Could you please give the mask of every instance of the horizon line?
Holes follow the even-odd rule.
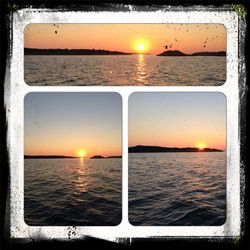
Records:
[[[96,50],[112,52],[116,52],[136,55],[158,55],[158,53],[142,52],[131,52],[116,50],[109,49],[95,48],[40,48],[28,47],[24,47],[24,49],[42,50]],[[187,55],[193,55],[191,54],[196,53],[203,52],[201,53],[208,52],[227,52],[226,50],[208,50],[210,51],[204,50],[197,50],[187,54],[187,53],[177,49],[175,50],[162,50],[163,52],[172,51],[179,51]],[[159,53],[161,53],[160,51]]]
[[[50,158],[91,158],[95,156],[102,156],[103,158],[114,157],[119,157],[122,155],[107,155],[109,156],[96,155],[96,154],[92,156],[82,157],[78,156],[62,155],[44,155],[46,154],[38,155],[24,154],[24,158],[32,157],[36,158],[40,157],[43,158],[47,158],[45,157]]]
[[[128,146],[128,148],[135,147],[155,147],[168,148],[183,149],[189,149],[193,148],[198,149],[200,148],[196,146],[193,147],[189,146],[175,147],[177,146],[167,146],[151,145],[147,145],[137,144],[133,146]],[[225,149],[210,147],[205,147],[202,149],[211,149],[220,150],[224,152]]]

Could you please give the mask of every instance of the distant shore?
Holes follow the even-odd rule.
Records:
[[[213,148],[205,148],[201,149],[194,147],[176,148],[178,147],[168,147],[152,146],[136,145],[138,146],[130,147],[128,148],[128,152],[131,153],[157,153],[166,152],[164,153],[170,152],[168,153],[177,152],[223,152],[223,150],[221,150]]]
[[[116,158],[122,158],[122,156],[109,156],[105,157],[100,155],[96,155],[90,158],[91,159],[103,159]]]
[[[24,48],[24,55],[131,55],[134,53],[129,53],[118,51],[112,51],[99,49],[95,50],[97,49],[46,49],[28,48]]]
[[[165,51],[157,55],[158,56],[226,56],[226,52],[224,51],[219,51],[215,52],[217,51],[205,52],[197,52],[190,54],[186,54],[178,50],[167,50],[169,51]]]
[[[130,53],[119,51],[114,51],[99,49],[48,49],[28,48],[24,48],[24,55],[134,55],[138,53]],[[225,51],[221,51],[201,52],[196,52],[191,54],[187,54],[182,52],[178,50],[169,50],[163,52],[159,54],[156,55],[159,56],[226,56],[226,52]]]
[[[24,155],[24,158],[27,159],[50,159],[65,158],[77,158],[79,157],[70,156],[54,155]]]

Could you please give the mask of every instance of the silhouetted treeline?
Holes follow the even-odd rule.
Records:
[[[24,158],[27,159],[47,159],[62,158],[75,158],[77,157],[69,156],[53,155],[24,155]]]
[[[212,148],[203,148],[202,150],[198,148],[192,147],[181,148],[173,147],[166,147],[154,146],[150,146],[136,145],[138,146],[130,147],[129,146],[128,152],[131,153],[145,153],[145,152],[149,153],[168,152],[223,152],[223,151],[218,149]]]
[[[28,48],[24,48],[24,55],[129,55],[132,53],[128,53],[117,51],[113,51],[105,50],[97,49],[99,50],[91,49],[44,49]]]

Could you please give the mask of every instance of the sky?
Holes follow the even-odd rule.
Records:
[[[51,93],[42,92],[38,93],[30,93],[25,96],[24,105],[24,151],[25,155],[56,155],[79,156],[79,151],[83,151],[85,157],[90,157],[94,155],[101,155],[106,156],[117,155],[121,155],[121,115],[122,103],[121,96],[116,93]]]
[[[24,44],[25,48],[39,48],[84,49],[101,49],[128,52],[131,53],[144,53],[157,54],[165,51],[166,44],[169,50],[179,50],[185,53],[191,53],[201,51],[226,51],[226,30],[224,26],[220,24],[30,24],[25,27]]]
[[[129,98],[129,146],[144,145],[172,147],[201,147],[199,146],[226,150],[226,97],[221,93],[174,93],[152,93],[133,93]]]

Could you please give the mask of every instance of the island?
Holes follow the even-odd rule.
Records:
[[[178,50],[167,50],[169,51],[165,51],[157,55],[158,56],[226,56],[226,52],[224,51],[220,51],[214,52],[216,51],[208,52],[197,52],[190,54],[186,54]]]
[[[213,148],[204,148],[202,149],[194,147],[179,148],[177,147],[166,147],[156,146],[152,146],[136,145],[138,146],[129,147],[128,150],[129,153],[160,153],[185,152],[223,152],[223,150],[221,150]]]
[[[117,51],[112,51],[100,49],[46,49],[28,48],[24,48],[24,55],[130,55],[133,53],[129,53]]]
[[[91,159],[104,159],[117,158],[122,158],[122,156],[109,156],[105,157],[100,155],[96,155],[90,158]]]

